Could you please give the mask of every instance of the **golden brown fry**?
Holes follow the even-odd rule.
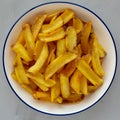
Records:
[[[91,22],[87,22],[84,27],[82,31],[81,38],[81,45],[83,53],[87,54],[89,50],[89,38],[92,26]]]
[[[36,73],[36,72],[40,71],[40,70],[46,61],[49,53],[48,49],[48,45],[45,43],[39,56],[37,60],[34,65],[29,68],[28,71],[32,73]]]
[[[55,102],[55,101],[60,95],[60,82],[56,77],[51,79],[55,79],[56,83],[52,88],[51,86],[51,102]]]
[[[74,17],[73,20],[73,26],[75,29],[77,33],[77,34],[81,32],[83,28],[83,24],[82,20],[78,19],[80,18]]]
[[[55,21],[48,24],[43,25],[42,28],[42,32],[45,33],[50,33],[61,27],[63,25],[63,21],[61,17],[57,18],[56,20],[53,20]]]
[[[103,77],[105,73],[102,67],[100,60],[99,54],[97,48],[94,46],[93,45],[92,52],[92,66],[95,72],[101,77]]]
[[[77,69],[73,74],[71,77],[70,81],[70,85],[73,90],[78,94],[81,94],[81,79],[82,75],[80,71]]]
[[[35,74],[31,74],[27,73],[26,76],[31,79],[33,80],[31,81],[36,81],[36,82],[41,84],[42,85],[47,87],[51,87],[55,85],[56,83],[54,80],[50,79],[48,81],[44,80],[44,76],[43,75],[39,73]]]
[[[73,51],[73,48],[76,47],[77,43],[77,34],[74,28],[72,27],[68,27],[67,30],[66,35],[67,33],[66,40],[66,47],[69,51]]]
[[[60,39],[64,38],[65,34],[64,28],[62,27],[54,31],[49,34],[43,35],[39,34],[39,39],[42,41],[47,42],[56,41]]]
[[[65,39],[60,39],[62,40],[58,40],[57,43],[57,51],[56,52],[57,56],[59,56],[66,52],[66,43]]]
[[[17,64],[15,68],[15,70],[16,78],[17,78],[19,83],[22,84],[22,83],[27,84],[29,84],[30,83],[26,75],[26,73],[23,65],[20,57],[18,55],[16,59],[16,64]]]
[[[46,69],[45,74],[45,78],[46,80],[50,78],[53,74],[61,68],[66,64],[73,60],[77,57],[77,55],[72,53],[66,53],[58,57],[49,64]]]
[[[87,78],[84,76],[82,76],[80,80],[81,88],[81,93],[85,95],[89,94],[88,93],[88,91]]]
[[[48,15],[41,15],[43,16],[39,16],[32,27],[32,32],[34,39],[35,42],[36,40],[36,39],[41,28],[43,24],[43,23],[45,20],[47,16]]]
[[[74,12],[73,11],[69,9],[65,9],[64,11],[60,16],[63,20],[64,25],[65,24],[70,21],[73,17],[74,16]]]
[[[92,69],[84,60],[79,60],[76,64],[77,67],[80,72],[94,85],[97,86],[101,86],[103,83],[103,79],[100,78]]]
[[[61,93],[63,98],[68,98],[70,95],[70,91],[69,78],[64,75],[65,74],[60,74],[60,79]]]
[[[30,52],[30,55],[32,51],[33,52],[35,47],[35,43],[33,35],[31,31],[30,25],[29,24],[25,24],[23,28],[24,32],[24,38],[26,42],[27,46],[27,48]]]
[[[22,44],[18,43],[16,43],[12,48],[13,51],[18,55],[25,61],[27,62],[31,61],[31,59],[27,51]]]

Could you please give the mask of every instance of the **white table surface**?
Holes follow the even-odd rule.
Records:
[[[2,50],[5,39],[10,28],[19,17],[28,10],[33,7],[42,3],[49,1],[54,1],[52,0],[0,0],[0,56],[1,54],[0,65],[1,68],[0,73],[0,120],[50,120],[50,119],[54,120],[58,119],[59,120],[67,120],[65,119],[74,120],[72,119],[79,120],[116,120],[120,119],[120,77],[119,79],[120,72],[119,70],[120,66],[119,62],[120,40],[120,1],[118,0],[77,0],[71,1],[82,5],[88,8],[93,11],[99,16],[100,16],[109,28],[112,33],[113,36],[117,47],[118,55],[118,65],[116,75],[111,87],[110,88],[106,95],[95,105],[88,110],[85,111],[81,113],[69,116],[57,117],[59,116],[52,116],[37,112],[33,110],[20,101],[13,92],[9,86],[5,77],[4,74],[2,66]],[[67,0],[65,1],[69,1],[71,0]]]

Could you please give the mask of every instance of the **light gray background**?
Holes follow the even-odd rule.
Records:
[[[37,112],[31,109],[22,103],[15,95],[9,86],[4,75],[2,65],[2,50],[5,39],[10,28],[19,17],[28,10],[33,7],[42,3],[49,1],[54,1],[52,0],[0,0],[0,53],[1,57],[0,62],[0,110],[0,120],[51,120],[49,119],[57,120],[55,119],[62,120],[67,120],[67,119],[71,120],[75,119],[76,120],[116,120],[120,119],[120,81],[119,77],[120,73],[119,68],[120,68],[119,61],[119,55],[120,45],[119,47],[120,41],[120,1],[118,0],[77,0],[71,1],[82,5],[90,9],[96,13],[97,15],[101,17],[103,21],[104,21],[111,31],[116,43],[118,54],[118,67],[116,75],[113,83],[106,95],[102,98],[100,102],[99,102],[94,106],[88,110],[81,113],[70,116],[65,116],[61,117],[53,116],[48,115]],[[67,0],[65,1],[69,1],[71,0]]]

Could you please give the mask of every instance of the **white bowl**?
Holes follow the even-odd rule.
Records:
[[[117,54],[115,44],[115,42],[110,31],[103,21],[97,15],[87,8],[84,7],[80,5],[68,2],[48,2],[50,3],[45,3],[37,6],[29,10],[19,18],[18,19],[11,28],[6,38],[3,49],[3,66],[5,75],[10,86],[19,99],[24,103],[31,108],[40,112],[49,114],[54,115],[68,115],[78,113],[85,110],[89,108],[98,102],[104,95],[107,91],[111,84],[114,78],[116,70],[117,62]],[[14,56],[11,50],[11,46],[15,41],[18,36],[18,35],[21,30],[21,26],[25,23],[29,21],[33,18],[40,13],[53,11],[54,10],[62,9],[64,8],[69,8],[74,10],[79,17],[86,21],[90,20],[92,23],[96,34],[97,34],[99,41],[105,49],[107,51],[107,55],[105,59],[104,58],[103,67],[104,69],[106,74],[104,78],[104,84],[96,91],[90,95],[86,97],[85,97],[83,101],[69,104],[58,104],[34,100],[32,96],[24,90],[12,79],[11,74],[13,70],[13,64],[12,64]]]

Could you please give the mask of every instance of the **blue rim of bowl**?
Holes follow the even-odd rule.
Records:
[[[117,68],[117,50],[114,39],[112,35],[112,34],[107,26],[101,18],[92,11],[89,9],[79,4],[74,3],[72,2],[56,1],[54,2],[48,2],[40,4],[30,9],[22,15],[17,20],[10,29],[5,40],[3,47],[3,52],[2,57],[3,61],[2,59],[3,63],[3,68],[5,75],[5,76],[10,87],[17,97],[25,104],[34,110],[35,110],[42,113],[49,115],[59,116],[63,116],[76,114],[84,111],[90,108],[100,101],[107,92],[113,82],[116,72]],[[50,4],[55,4],[55,3],[59,4],[61,3],[65,4],[69,4],[80,7],[90,12],[94,15],[101,21],[108,31],[112,39],[115,51],[116,58],[114,59],[116,59],[115,70],[110,84],[105,92],[96,102],[84,109],[79,111],[73,112],[75,113],[60,114],[48,113],[41,110],[39,110],[33,107],[28,104],[21,98],[20,97],[16,92],[10,83],[8,78],[7,76],[4,60],[4,56],[5,48],[7,41],[8,38],[12,30],[19,20],[23,17],[28,13],[33,10],[41,6],[47,5]]]

